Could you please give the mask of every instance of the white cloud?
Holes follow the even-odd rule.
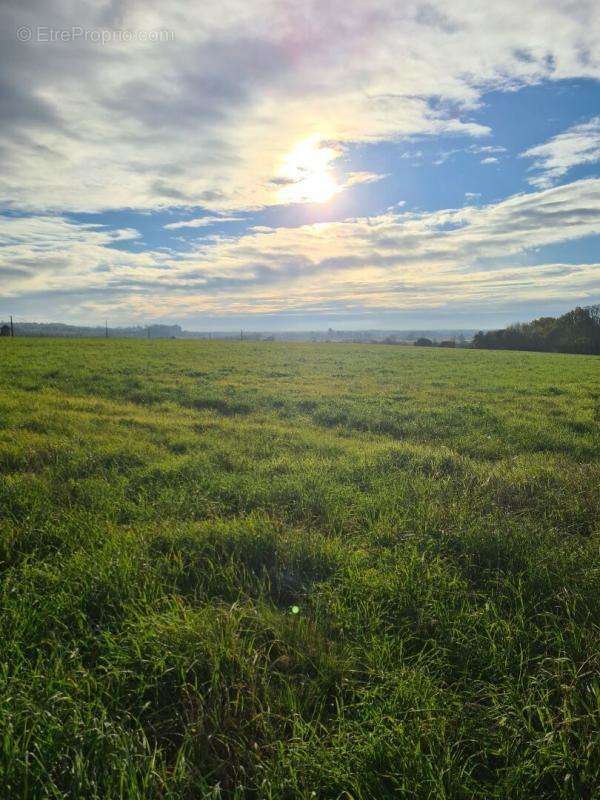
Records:
[[[566,5],[558,0],[512,0],[492,6],[459,0],[455,3],[384,0],[333,0],[326,4],[312,0],[299,4],[290,0],[222,0],[217,14],[213,5],[176,0],[166,5],[158,0],[82,3],[71,0],[40,0],[3,6],[2,29],[7,32],[0,55],[0,91],[4,112],[0,144],[4,165],[0,179],[0,195],[16,209],[88,210],[200,205],[214,210],[251,209],[276,202],[276,187],[270,182],[283,158],[299,142],[313,134],[335,143],[368,142],[424,134],[457,133],[478,137],[489,132],[470,118],[485,90],[514,88],[548,78],[599,77],[600,16],[593,0]],[[74,21],[84,29],[171,30],[174,41],[116,41],[18,42],[14,33],[21,26],[71,29]]]
[[[245,217],[217,215],[219,216],[208,216],[186,220],[174,223],[170,223],[163,226],[166,229],[173,230],[185,228],[196,228],[207,227],[212,225],[230,222],[236,222],[243,221]]]
[[[494,145],[471,145],[468,149],[469,152],[477,154],[501,154],[506,152],[506,148],[502,146]]]
[[[496,157],[490,156],[481,160],[481,164],[485,165],[498,163],[498,158]]]
[[[346,175],[346,180],[344,186],[345,187],[361,184],[378,182],[390,176],[390,173],[382,174],[365,171],[358,172],[351,172]]]
[[[537,248],[600,233],[600,179],[590,179],[549,189],[511,197],[498,203],[421,214],[394,210],[376,217],[287,228],[257,227],[238,237],[213,237],[181,255],[156,251],[133,253],[111,246],[117,241],[137,235],[132,231],[111,232],[92,226],[79,225],[57,217],[29,218],[0,217],[0,273],[6,296],[32,311],[49,307],[68,311],[70,319],[88,320],[109,313],[113,320],[125,322],[163,316],[181,319],[204,314],[221,315],[275,313],[381,312],[390,309],[435,309],[454,304],[494,306],[533,299],[585,300],[600,295],[600,264],[531,263]]]
[[[542,173],[528,179],[532,185],[543,188],[551,185],[560,179],[572,168],[579,165],[600,162],[600,116],[596,116],[588,121],[574,126],[544,143],[531,148],[524,152],[521,156],[534,159],[531,169]]]

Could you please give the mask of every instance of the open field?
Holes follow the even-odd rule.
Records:
[[[193,342],[18,340],[0,341],[0,568],[1,572],[0,793],[1,798],[157,798],[345,798],[593,798],[600,784],[600,569],[600,361],[596,357],[389,347]]]

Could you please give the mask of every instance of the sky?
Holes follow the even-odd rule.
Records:
[[[490,328],[600,302],[600,6],[594,0],[527,0],[432,2],[373,0],[210,0],[200,3],[189,0],[1,0],[0,13],[0,318],[92,324],[178,323],[191,330]]]

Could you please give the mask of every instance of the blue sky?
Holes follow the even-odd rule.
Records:
[[[191,329],[356,328],[491,327],[600,301],[600,14],[593,2],[567,12],[562,3],[510,3],[494,11],[465,2],[448,11],[442,3],[334,3],[325,10],[317,3],[226,2],[217,16],[188,2],[178,1],[168,10],[159,3],[100,2],[91,7],[55,1],[5,10],[0,99],[3,117],[0,151],[5,166],[0,177],[0,316],[90,323],[109,317],[113,323],[177,322]],[[48,42],[40,27],[66,31],[61,41]]]

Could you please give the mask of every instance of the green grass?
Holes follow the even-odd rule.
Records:
[[[594,798],[600,784],[600,568],[600,360],[583,356],[387,347],[264,343],[25,340],[0,340],[0,798],[163,799],[219,798],[377,800],[395,798]]]

